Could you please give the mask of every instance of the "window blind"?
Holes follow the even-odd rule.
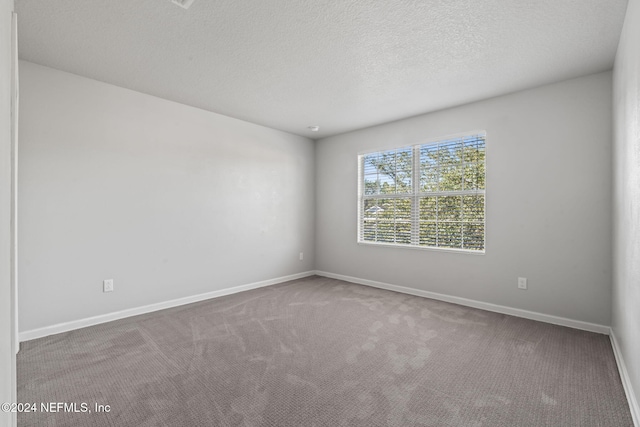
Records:
[[[436,142],[359,155],[359,189],[358,242],[365,243],[438,248],[480,252],[485,252],[485,133],[445,139]]]

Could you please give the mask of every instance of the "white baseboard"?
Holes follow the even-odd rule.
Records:
[[[610,331],[609,326],[602,325],[566,318],[520,309],[459,297],[427,291],[370,280],[321,271],[316,270],[314,274],[321,276],[393,291],[457,304],[461,305],[514,316],[573,328],[608,335]]]
[[[78,329],[115,320],[147,313],[219,297],[249,290],[263,287],[298,279],[314,275],[315,271],[308,271],[299,273],[247,284],[200,294],[147,305],[77,320],[57,324],[36,329],[25,331],[19,333],[19,341],[22,342],[64,332]]]
[[[640,427],[640,404],[638,401],[631,382],[621,350],[618,343],[617,339],[613,330],[610,333],[610,338],[619,372],[623,386],[629,405],[633,421],[635,427]]]

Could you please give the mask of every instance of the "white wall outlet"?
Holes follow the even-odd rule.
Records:
[[[527,288],[527,278],[522,277],[518,277],[518,289],[526,290]]]
[[[299,255],[299,260],[302,261],[304,257],[304,256],[303,252],[300,252]]]
[[[171,2],[185,9],[187,9],[191,6],[194,1],[195,0],[171,0]]]
[[[103,292],[112,292],[114,289],[114,280],[112,279],[108,279],[103,281]]]

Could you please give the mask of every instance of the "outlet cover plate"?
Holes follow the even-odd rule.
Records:
[[[518,277],[518,288],[524,290],[528,289],[527,288],[527,278],[522,277]]]
[[[112,279],[107,279],[103,281],[103,292],[112,292],[114,289],[114,280]]]

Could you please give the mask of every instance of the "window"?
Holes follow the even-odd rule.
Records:
[[[359,155],[359,198],[358,243],[364,243],[435,248],[479,252],[484,252],[485,246],[485,133],[480,133],[430,143]]]

